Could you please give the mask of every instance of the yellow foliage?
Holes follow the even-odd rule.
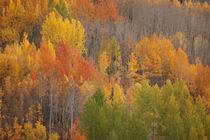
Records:
[[[49,40],[48,43],[49,51],[52,57],[52,60],[55,61],[56,57],[55,49],[54,48],[51,42]]]
[[[181,6],[179,1],[177,0],[173,0],[173,3],[178,7],[180,7]]]
[[[17,82],[18,82],[19,78],[19,67],[17,57],[13,55],[1,54],[0,55],[0,79],[2,80],[8,76],[10,76],[12,80],[12,81]]]
[[[193,8],[193,4],[191,0],[187,1],[189,2],[185,1],[184,4],[187,8]]]
[[[36,66],[35,64],[37,63],[35,59],[36,57],[36,50],[35,46],[31,45],[27,39],[27,35],[25,33],[23,41],[21,44],[22,45],[14,44],[6,47],[3,53],[0,53],[1,58],[0,61],[0,67],[1,65],[0,72],[0,77],[2,78],[8,76],[10,76],[13,81],[16,82],[22,79],[28,74],[29,74],[29,71],[32,71]]]
[[[38,122],[34,125],[36,125],[36,129],[35,127],[34,132],[36,138],[41,140],[45,140],[47,137],[46,130],[45,126],[41,125],[40,122]]]
[[[188,46],[188,41],[185,35],[181,32],[176,32],[175,36],[174,34],[173,37],[171,39],[175,47],[180,48],[185,51],[186,49],[187,44]]]
[[[52,12],[47,16],[45,21],[43,25],[42,24],[42,29],[41,34],[43,35],[43,39],[48,40],[46,41],[50,40],[56,49],[56,47],[61,41],[66,42],[70,45],[70,46],[78,48],[81,53],[86,53],[86,50],[84,46],[84,37],[85,37],[84,33],[84,29],[82,25],[79,21],[77,21],[74,19],[71,20],[71,22],[67,19],[63,20],[58,14],[57,18],[54,12]]]
[[[0,29],[0,39],[1,37],[0,42],[1,44],[13,41],[16,42],[20,41],[19,40],[19,34],[15,29],[8,27],[6,28],[4,28]]]
[[[107,86],[111,86],[112,85],[104,86],[103,87],[104,97],[105,97],[108,104],[114,103],[118,103],[119,104],[124,105],[125,101],[125,96],[123,92],[121,87],[117,84],[113,85],[111,88]],[[113,92],[113,96],[112,94]]]
[[[146,37],[141,40],[139,44],[137,44],[135,48],[134,53],[137,59],[138,64],[137,66],[138,70],[142,71],[143,76],[145,73],[148,77],[149,76],[159,75],[161,71],[161,61],[160,48],[161,46],[156,35],[153,35],[150,41],[147,37],[146,39]]]
[[[117,84],[115,84],[114,89],[114,91],[113,102],[116,103],[123,105],[124,105],[125,99],[125,97],[121,87]]]
[[[60,0],[54,0],[55,3],[58,4],[60,3]]]
[[[57,133],[53,133],[50,137],[49,140],[58,140],[59,139],[59,135]]]
[[[188,87],[192,93],[194,93],[196,89],[196,86],[195,79],[197,76],[197,70],[195,65],[190,65],[189,70],[189,74],[188,72],[189,76],[188,75],[187,79],[184,79],[186,83],[188,86]]]
[[[14,0],[10,0],[9,4],[6,8],[2,10],[2,13],[0,17],[1,22],[0,23],[1,28],[0,29],[0,44],[5,43],[18,42],[20,39],[20,34],[22,31],[22,30],[26,28],[27,18],[27,14],[25,10],[23,5],[21,4],[20,0],[17,0],[17,1],[16,5],[13,1]]]
[[[36,139],[34,134],[34,130],[31,123],[25,123],[24,126],[23,132],[24,136],[22,136],[22,138],[23,140],[27,140],[31,139],[33,139],[31,140]]]
[[[187,73],[189,70],[188,71],[189,66],[189,62],[188,61],[187,56],[184,51],[180,48],[179,48],[177,52],[175,63],[175,73],[177,77],[186,79]]]
[[[100,70],[102,74],[106,75],[106,70],[110,64],[110,61],[108,56],[106,52],[107,51],[103,51],[100,55],[99,58],[99,62],[98,60]]]
[[[173,46],[170,40],[166,39],[162,39],[161,42],[160,54],[161,60],[161,69],[163,76],[172,74],[174,70],[174,64],[176,51],[175,51]]]
[[[108,101],[109,101],[111,92],[108,87],[104,86],[103,85],[103,89],[104,95],[107,100]]]
[[[205,1],[202,6],[204,10],[208,11],[209,13],[210,11],[210,5],[207,5],[209,4]]]
[[[37,116],[37,118],[38,122],[42,122],[43,120],[42,109],[42,105],[41,107],[40,103],[38,103],[36,112]]]
[[[137,64],[137,59],[133,52],[132,52],[130,56],[130,61],[128,62],[129,72],[129,77],[133,78],[138,75],[136,73],[138,69],[137,66],[138,62]]]
[[[86,81],[80,86],[80,90],[83,95],[89,95],[93,93],[94,93],[94,88],[95,90],[94,86],[95,85],[93,85],[87,81]]]

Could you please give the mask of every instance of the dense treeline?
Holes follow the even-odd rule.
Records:
[[[75,140],[94,139],[147,139],[151,140],[158,139],[178,139],[182,140],[195,139],[205,140],[210,139],[209,131],[210,115],[210,97],[209,36],[210,29],[208,25],[210,8],[209,3],[195,3],[191,1],[180,3],[176,0],[125,0],[121,1],[103,0],[0,0],[0,7],[0,128],[0,139],[71,139]]]
[[[123,103],[123,100],[118,101],[112,100],[112,103],[107,103],[106,99],[104,98],[104,94],[101,90],[97,90],[95,94],[89,99],[85,105],[84,110],[82,117],[81,124],[81,128],[82,132],[87,134],[87,139],[119,139],[124,140],[132,139],[134,140],[139,138],[144,140],[149,139],[158,139],[175,140],[179,139],[182,140],[189,139],[199,140],[197,139],[206,140],[210,137],[208,133],[209,129],[209,116],[205,115],[204,107],[200,98],[199,97],[194,105],[192,98],[187,88],[182,81],[177,81],[172,85],[170,81],[167,81],[167,84],[160,89],[157,85],[152,87],[146,82],[144,82],[141,84],[136,84],[134,88],[133,94],[131,98],[132,111],[130,113]]]
[[[171,39],[175,48],[177,49],[180,47],[185,50],[188,56],[190,63],[195,63],[196,58],[198,57],[202,60],[204,64],[209,64],[209,53],[204,53],[209,51],[209,34],[210,30],[208,25],[210,21],[209,20],[209,7],[205,8],[206,3],[202,4],[198,3],[186,2],[181,5],[177,0],[172,1],[174,2],[169,2],[166,0],[149,1],[147,0],[128,0],[123,3],[119,0],[119,14],[126,18],[125,22],[121,23],[119,28],[117,27],[115,32],[120,33],[116,35],[119,39],[126,48],[127,44],[122,41],[128,39],[131,35],[133,41],[137,42],[144,36],[151,36],[155,33],[158,35],[162,35]],[[199,40],[200,47],[197,47],[197,41]]]
[[[196,58],[199,57],[204,64],[209,64],[209,34],[210,30],[208,25],[209,21],[209,6],[207,2],[202,3],[189,1],[186,1],[181,5],[178,0],[171,1],[169,0],[156,0],[152,1],[144,0],[132,0],[116,1],[116,5],[112,0],[105,1],[77,0],[69,1],[71,0],[34,0],[30,1],[24,0],[13,0],[16,2],[10,2],[7,0],[2,0],[0,4],[1,18],[0,46],[6,46],[6,44],[22,40],[24,32],[27,32],[29,36],[29,41],[35,43],[38,48],[40,46],[42,25],[47,15],[54,10],[64,18],[68,18],[70,20],[73,18],[79,19],[83,24],[86,31],[85,45],[88,49],[88,53],[97,63],[97,55],[94,53],[99,50],[100,43],[103,35],[108,33],[109,37],[116,36],[121,46],[123,53],[125,48],[129,45],[128,42],[133,40],[136,44],[143,36],[147,36],[151,37],[155,32],[158,35],[162,35],[171,39],[176,50],[180,47],[187,53],[190,63],[195,63]],[[125,65],[126,60],[122,61]]]

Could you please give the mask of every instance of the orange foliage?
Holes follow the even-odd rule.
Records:
[[[78,125],[79,127],[80,122],[78,118],[77,117],[75,122],[76,123],[74,123],[72,128],[70,129],[71,137],[72,140],[86,140],[86,138],[85,134],[81,134],[79,131]]]
[[[14,139],[15,140],[20,139],[22,130],[22,126],[18,124],[18,121],[16,117],[14,119],[13,129],[14,131],[12,139]]]
[[[41,22],[44,18],[48,12],[48,4],[49,0],[29,0],[31,1],[25,0],[21,0],[23,1],[22,3],[24,4],[29,15],[29,22],[33,24],[33,25],[40,24]]]
[[[118,10],[116,5],[114,1],[112,0],[108,0],[96,1],[95,4],[89,0],[74,0],[72,3],[68,1],[69,5],[70,5],[69,10],[70,8],[70,14],[74,15],[76,12],[76,15],[83,18],[83,19],[96,20],[102,23],[111,22],[117,21],[119,19]]]
[[[180,48],[179,48],[176,55],[175,64],[175,75],[180,78],[186,79],[187,77],[187,76],[189,69],[189,63],[187,57],[187,56],[184,51]]]
[[[7,138],[11,140],[17,140],[21,138],[22,128],[22,126],[18,124],[18,121],[16,117],[14,117],[13,127],[11,127],[6,124],[6,130]]]
[[[103,22],[110,21],[115,21],[117,20],[119,16],[118,14],[118,10],[116,6],[116,5],[113,0],[106,0],[108,1],[103,1],[98,3],[95,5],[96,11],[96,17],[100,19],[102,23]]]
[[[160,75],[161,63],[160,46],[160,44],[158,44],[158,38],[154,34],[150,40],[147,38],[146,37],[142,39],[142,40],[135,48],[134,53],[137,59],[137,68],[142,72],[143,76],[144,74],[150,76],[156,75]]]
[[[74,12],[78,12],[81,17],[84,18],[90,18],[90,19],[94,18],[95,14],[95,11],[93,3],[92,4],[91,0],[77,0],[75,3],[74,8],[77,10]]]
[[[39,54],[40,61],[39,62],[41,67],[45,72],[49,72],[52,71],[55,66],[54,56],[52,55],[54,55],[52,51],[50,50],[54,48],[52,48],[50,49],[49,45],[45,42],[47,41],[42,41],[40,49]]]
[[[88,80],[92,80],[93,76],[94,70],[93,62],[89,63],[87,62],[77,49],[69,46],[68,44],[64,43],[60,43],[58,46],[56,54],[57,61],[57,65],[59,74],[63,75],[72,76],[72,77],[76,82],[79,86],[80,85],[85,81]]]
[[[205,68],[203,65],[199,59],[198,59],[196,63],[197,73],[196,77],[195,78],[195,85],[196,85],[195,89],[196,91],[194,92],[194,96],[198,96],[201,95],[202,97],[206,97],[204,98],[205,100],[205,105],[206,105],[208,110],[210,111],[210,69],[208,65]]]
[[[31,77],[32,81],[35,81],[37,79],[37,75],[33,70],[31,73]]]

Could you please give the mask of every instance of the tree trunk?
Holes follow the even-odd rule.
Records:
[[[74,101],[75,91],[73,91],[72,96],[71,110],[71,129],[73,125],[74,113]]]
[[[53,101],[53,80],[51,75],[50,78],[50,113],[49,126],[49,136],[51,136],[51,129],[52,119],[52,115]]]

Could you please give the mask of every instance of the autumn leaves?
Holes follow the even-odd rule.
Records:
[[[208,43],[203,28],[199,28],[201,35],[194,35],[195,31],[192,22],[172,28],[178,21],[173,20],[169,22],[168,18],[162,14],[176,5],[173,11],[185,9],[186,15],[194,15],[187,9],[199,7],[189,2],[182,6],[177,1],[161,0],[152,1],[142,0],[137,1],[91,0],[1,0],[0,5],[0,44],[1,48],[0,53],[0,135],[1,139],[60,139],[71,139],[75,140],[84,139],[97,140],[116,139],[164,139],[168,140],[175,139],[200,139],[205,140],[209,138],[209,96],[210,70],[208,65],[204,66],[202,63],[209,63],[205,60],[208,56],[203,57],[202,62],[198,59],[194,61],[196,57],[206,53],[195,54],[202,50],[207,50]],[[185,27],[187,34],[176,32]],[[134,13],[133,8],[139,9],[143,12]],[[204,4],[207,8],[203,14],[207,13],[208,5]],[[163,28],[166,33],[160,33]],[[161,8],[169,6],[167,9]],[[203,15],[201,19],[207,17]]]

